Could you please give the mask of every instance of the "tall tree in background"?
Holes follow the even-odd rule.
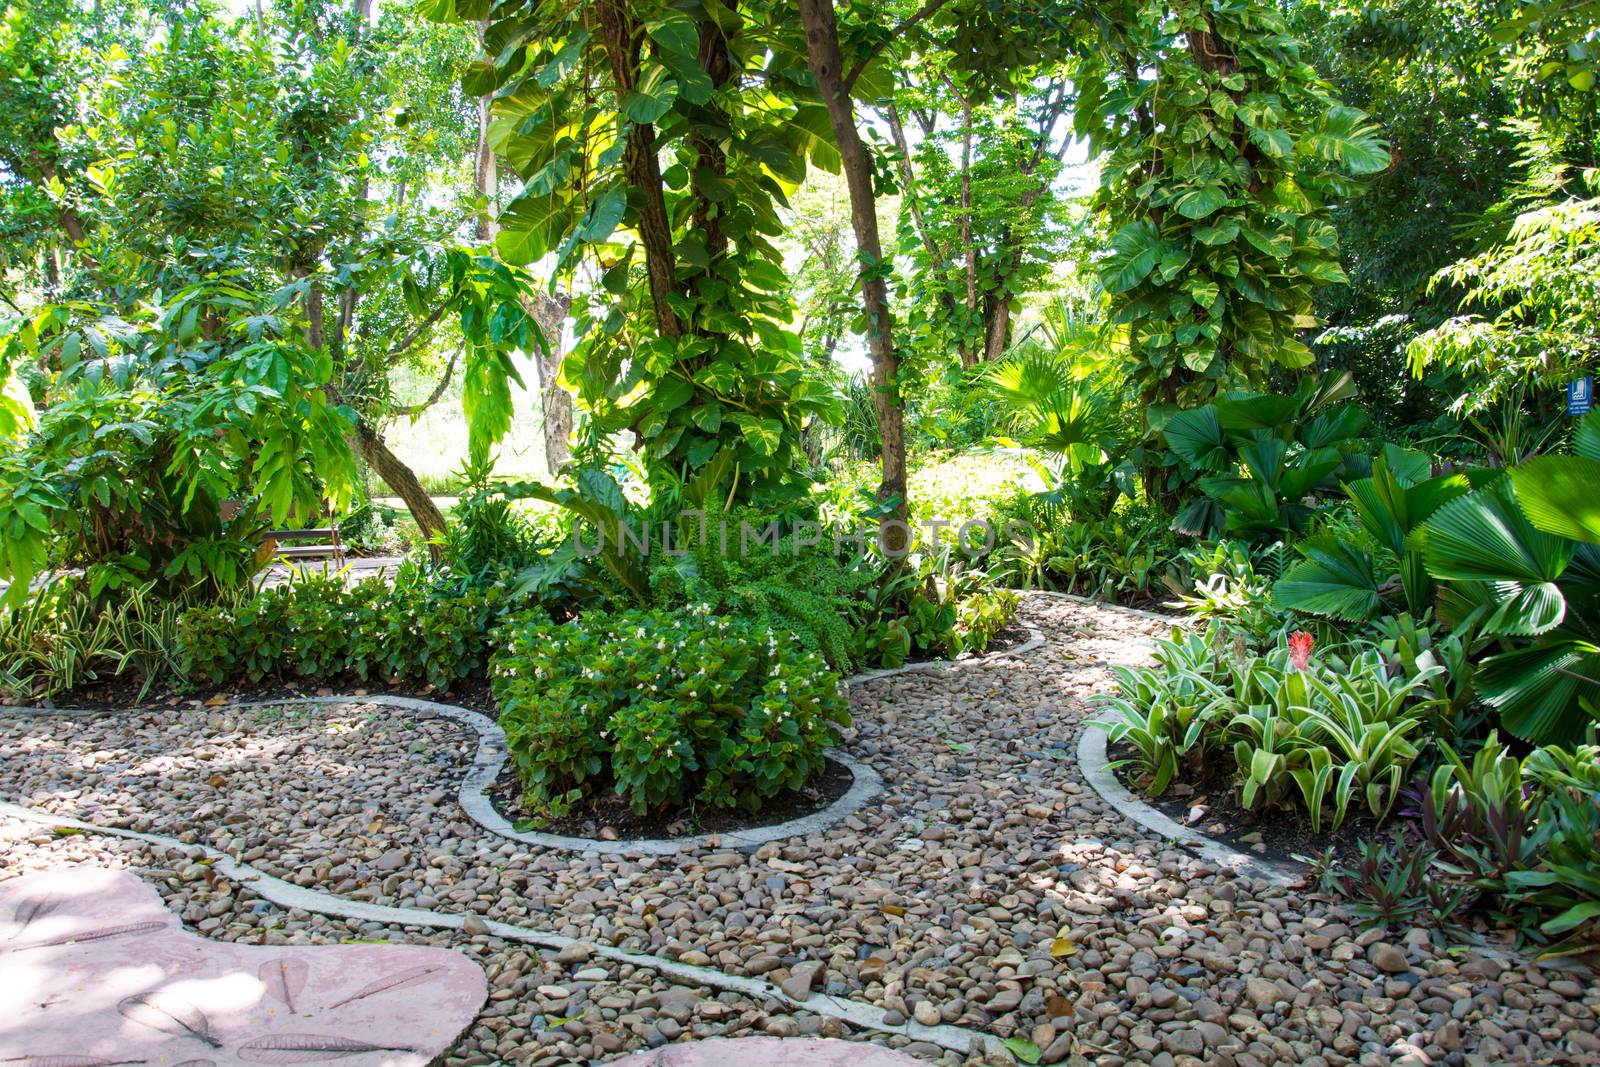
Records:
[[[805,487],[800,439],[804,421],[833,407],[829,390],[801,363],[798,338],[785,326],[793,314],[775,236],[782,231],[781,210],[811,161],[838,166],[782,5],[673,4],[652,0],[487,3],[437,0],[426,9],[433,18],[471,22],[487,17],[486,60],[467,79],[473,93],[493,93],[490,139],[498,157],[522,180],[521,192],[499,212],[498,249],[513,264],[552,263],[556,278],[582,273],[592,281],[576,314],[577,347],[563,361],[562,375],[591,415],[587,424],[595,444],[625,429],[635,434],[656,489],[670,489],[699,476],[721,454],[735,471],[733,496],[754,502],[794,499]]]
[[[1012,318],[1024,295],[1044,281],[1061,250],[1058,197],[1054,186],[1072,139],[1070,117],[1071,96],[1064,63],[1018,72],[997,97],[985,94],[983,78],[950,69],[942,48],[907,67],[894,96],[881,109],[891,134],[902,193],[902,213],[909,216],[900,251],[911,259],[907,312],[908,342],[955,349],[964,368],[1000,358],[1011,340]],[[908,121],[919,137],[914,148],[906,132]]]
[[[846,72],[833,0],[798,0],[809,64],[825,106],[847,184],[859,263],[859,278],[872,366],[870,378],[879,433],[882,477],[876,494],[883,522],[904,522],[907,515],[905,449],[900,354],[895,343],[887,283],[890,264],[885,259],[877,220],[872,161],[861,138],[852,90],[862,71]],[[898,530],[885,538],[884,547],[891,551],[904,550],[905,540]]]
[[[148,299],[219,278],[297,310],[303,345],[329,357],[328,396],[351,415],[350,446],[408,506],[425,534],[440,532],[444,521],[415,476],[384,443],[380,427],[396,410],[389,377],[398,366],[433,367],[441,350],[456,350],[444,374],[460,363],[468,401],[496,413],[509,408],[510,348],[534,331],[516,301],[527,286],[519,274],[460,247],[461,199],[442,207],[431,186],[443,173],[459,171],[470,152],[469,105],[454,86],[458,66],[470,56],[470,35],[439,29],[418,36],[401,12],[373,21],[365,4],[271,6],[242,21],[185,9],[121,7],[117,26],[79,17],[75,4],[9,5],[0,48],[21,61],[7,65],[9,84],[34,101],[25,110],[0,112],[0,154],[12,189],[51,206],[63,240],[46,230],[28,253],[49,268],[69,248],[72,271],[58,270],[57,293],[82,298],[86,314],[118,314]],[[64,369],[43,346],[39,381]],[[99,75],[65,77],[56,66],[81,62]],[[57,116],[48,132],[28,117],[36,113]],[[226,326],[222,318],[201,327],[214,334]],[[40,52],[38,40],[69,43]]]

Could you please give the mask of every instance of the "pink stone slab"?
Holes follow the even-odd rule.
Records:
[[[771,1037],[720,1038],[669,1045],[657,1050],[636,1054],[611,1062],[610,1067],[906,1067],[924,1062],[876,1045],[825,1039],[787,1039]]]
[[[131,873],[79,866],[0,882],[0,1063],[32,1067],[107,1067],[114,1064],[147,1064],[156,1067],[220,1067],[237,1064],[338,1064],[347,1067],[423,1067],[452,1045],[480,1010],[487,993],[483,970],[460,953],[444,949],[395,945],[259,946],[213,941],[185,931],[155,890]]]

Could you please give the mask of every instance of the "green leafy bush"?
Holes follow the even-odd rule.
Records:
[[[364,680],[375,678],[421,680],[442,690],[486,669],[487,635],[510,601],[505,591],[495,587],[455,591],[420,582],[397,581],[393,588],[381,578],[368,579],[347,588],[338,577],[304,576],[245,598],[186,611],[177,622],[175,661],[180,676],[192,684],[219,684],[241,677],[254,682],[272,676],[329,677],[349,672]]]
[[[1415,677],[1391,676],[1380,651],[1368,650],[1319,670],[1293,662],[1294,652],[1286,647],[1234,666],[1225,716],[1242,785],[1241,800],[1247,808],[1281,802],[1293,795],[1307,813],[1313,832],[1321,831],[1326,806],[1334,808],[1330,830],[1339,828],[1351,801],[1359,798],[1373,817],[1382,819],[1394,805],[1419,753],[1419,738],[1433,699],[1416,699],[1417,693],[1440,668],[1429,668]]]
[[[772,629],[714,613],[702,605],[678,610],[628,610],[611,614],[590,612],[572,624],[556,625],[537,617],[515,617],[502,628],[492,666],[492,684],[511,755],[530,804],[555,809],[601,789],[611,789],[639,813],[695,803],[752,810],[778,794],[798,788],[823,766],[823,751],[838,741],[838,728],[851,722],[836,676],[816,653],[800,648]]]
[[[1288,624],[1284,614],[1274,609],[1272,601],[1272,578],[1284,555],[1282,542],[1255,551],[1243,542],[1222,541],[1208,546],[1186,549],[1164,581],[1177,597],[1167,606],[1182,608],[1187,614],[1206,621],[1220,619],[1231,632],[1241,634],[1254,646],[1267,643]]]
[[[49,305],[0,333],[0,363],[55,361],[63,368],[36,430],[0,452],[0,578],[12,583],[5,599],[18,604],[35,576],[57,561],[90,566],[94,592],[151,584],[168,597],[195,591],[212,596],[245,586],[267,560],[258,553],[263,529],[321,510],[325,500],[342,507],[354,484],[354,458],[346,442],[352,412],[330,401],[331,356],[304,345],[276,296],[258,294],[230,280],[213,280],[182,289],[163,307],[142,304],[124,317],[98,304]]]
[[[1443,745],[1447,758],[1420,792],[1419,825],[1429,848],[1438,854],[1431,876],[1438,880],[1472,888],[1496,917],[1516,927],[1527,940],[1552,944],[1550,955],[1590,950],[1600,938],[1600,817],[1600,746],[1589,745],[1568,749],[1553,745],[1536,749],[1520,760],[1493,733],[1468,761]]]
[[[35,589],[30,600],[15,608],[0,606],[0,690],[20,699],[48,699],[88,683],[127,676],[141,681],[140,698],[173,669],[171,655],[181,605],[157,597],[153,583],[125,588],[113,597],[92,597],[87,580],[64,576]]]
[[[654,554],[649,580],[654,602],[663,607],[706,605],[715,613],[734,615],[775,632],[792,634],[804,648],[823,656],[829,665],[841,671],[853,671],[868,661],[858,633],[863,614],[862,590],[876,579],[871,567],[835,551],[830,534],[820,532],[818,544],[802,544],[792,521],[785,523],[752,510],[723,511],[712,502],[705,510],[705,537],[693,517],[680,523],[674,542],[682,554]],[[776,521],[777,535],[769,542],[742,544],[741,523],[758,532]]]

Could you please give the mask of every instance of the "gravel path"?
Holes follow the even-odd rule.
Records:
[[[1024,617],[1048,639],[1033,655],[942,674],[908,674],[853,687],[856,724],[844,747],[883,773],[886,793],[839,827],[743,853],[707,847],[673,857],[626,859],[535,848],[494,837],[460,814],[452,795],[477,740],[465,727],[361,704],[286,710],[196,708],[80,721],[0,718],[0,797],[51,812],[210,844],[283,879],[364,901],[481,916],[872,1003],[928,1025],[940,1021],[1036,1042],[1046,1063],[1600,1063],[1600,985],[1592,977],[1479,954],[1436,955],[1422,931],[1387,943],[1335,907],[1301,893],[1221,872],[1120,817],[1081,780],[1072,755],[1090,694],[1107,688],[1106,664],[1140,662],[1160,622],[1056,599],[1027,597]],[[837,1021],[728,993],[713,997],[667,984],[650,971],[448,932],[390,929],[277,909],[183,856],[87,835],[61,836],[10,823],[0,876],[86,859],[130,866],[154,882],[193,927],[214,937],[306,941],[378,937],[463,946],[491,971],[491,1007],[450,1063],[573,1063],[700,1033],[838,1034]],[[959,1055],[894,1036],[885,1042],[934,1062],[961,1063]]]

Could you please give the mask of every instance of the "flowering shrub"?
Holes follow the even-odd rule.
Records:
[[[715,615],[700,604],[686,609],[589,613],[570,624],[552,624],[540,616],[511,618],[498,634],[500,648],[491,660],[492,684],[511,755],[531,805],[556,810],[598,790],[610,788],[639,813],[695,802],[753,810],[777,794],[798,788],[823,766],[823,751],[838,741],[838,728],[851,722],[836,677],[818,654],[800,648],[793,638],[743,620]]]

